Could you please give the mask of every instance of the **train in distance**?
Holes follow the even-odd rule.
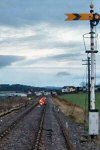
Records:
[[[46,104],[46,100],[47,98],[46,97],[42,97],[39,101],[39,104],[42,105]]]

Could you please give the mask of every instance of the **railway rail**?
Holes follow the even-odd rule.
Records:
[[[40,149],[38,148],[43,149],[42,147],[48,148],[48,150],[51,150],[53,147],[52,142],[51,138],[52,140],[52,134],[50,131],[50,136],[49,134],[50,137],[46,137],[47,135],[47,131],[49,131],[49,130],[52,131],[52,133],[54,129],[52,127],[52,121],[54,121],[50,119],[50,116],[54,115],[52,113],[52,107],[49,106],[51,105],[50,98],[48,102],[48,103],[44,105],[43,112],[42,112],[40,124],[38,132],[36,139],[35,146],[34,145],[34,150],[38,150]],[[63,124],[62,123],[62,122],[59,116],[59,114],[56,110],[54,111],[55,117],[59,125],[63,136],[65,140],[66,146],[66,150],[68,149],[69,150],[75,150],[75,148],[73,144],[71,142],[67,133],[67,131]],[[48,145],[48,140],[46,139],[50,139],[49,143]],[[42,140],[44,141],[43,143]],[[42,143],[41,145],[41,141]]]
[[[52,135],[54,131],[55,133],[55,129],[53,129],[52,122],[55,121],[51,119],[53,119],[52,116],[54,114],[55,114],[55,119],[57,120],[58,124],[58,125],[60,128],[62,134],[62,138],[63,136],[65,141],[66,147],[65,145],[66,149],[67,150],[67,149],[70,150],[75,150],[75,148],[73,144],[71,142],[67,133],[67,131],[63,124],[62,123],[62,122],[59,116],[59,112],[58,114],[57,111],[54,111],[54,113],[52,111],[52,105],[50,103],[52,102],[50,102],[51,100],[49,99],[48,103],[45,104],[43,110],[41,117],[41,119],[39,129],[37,135],[35,144],[34,149],[35,150],[44,149],[42,150],[47,149],[49,150],[54,149],[56,148],[54,144],[52,144],[53,140],[52,137],[53,139]]]
[[[33,109],[40,103],[35,103],[33,107],[32,105],[28,110],[23,113],[14,121],[9,125],[2,131],[1,131],[0,135],[0,139],[1,139],[7,135],[16,125],[17,123],[18,125],[18,122],[30,112],[33,110],[31,109]]]
[[[38,150],[39,149],[39,145],[41,141],[41,138],[43,129],[44,121],[46,110],[46,104],[45,104],[42,112],[40,124],[38,132],[36,139],[35,146],[34,145],[34,150]]]
[[[20,105],[22,106],[18,106],[11,109],[3,112],[1,114],[0,112],[0,117],[3,117],[9,114],[22,108],[26,106],[27,105]]]
[[[72,143],[67,132],[67,130],[62,123],[61,118],[59,116],[59,109],[58,111],[54,110],[54,113],[57,120],[59,124],[61,129],[66,142],[66,146],[68,149],[69,150],[75,150],[75,147]]]
[[[4,126],[4,122],[6,123],[9,118],[12,118],[13,125],[10,120],[10,124],[6,129],[2,128],[2,132],[0,134],[0,150],[11,150],[15,149],[28,150],[28,149],[33,150],[40,150],[38,149],[45,150],[59,150],[57,149],[66,150],[83,150],[88,148],[89,149],[95,148],[96,146],[92,144],[92,145],[85,142],[86,143],[80,143],[80,138],[83,132],[83,130],[79,125],[75,123],[63,114],[61,110],[58,111],[58,106],[54,104],[51,97],[47,97],[45,104],[41,103],[40,99],[36,100],[37,104],[36,105],[38,106],[34,109],[32,109],[36,106],[32,106],[24,108],[17,114],[13,114],[10,116],[5,117],[3,124]],[[66,121],[68,124],[68,128],[66,128]],[[17,117],[14,119],[14,115],[17,116]],[[23,110],[22,114],[19,113]],[[20,119],[16,119],[16,118],[19,118]]]

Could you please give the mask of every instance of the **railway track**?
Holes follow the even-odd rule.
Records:
[[[60,146],[60,149],[69,150],[75,150],[74,146],[73,145],[69,139],[66,129],[63,125],[60,117],[58,112],[57,112],[55,108],[53,112],[53,106],[50,98],[48,98],[46,104],[44,105],[40,105],[39,106],[37,102],[34,106],[32,106],[23,113],[14,121],[3,130],[2,131],[0,134],[0,139],[3,143],[0,148],[2,149],[4,145],[8,142],[8,137],[10,138],[9,142],[10,142],[8,146],[13,144],[14,145],[19,146],[15,144],[15,141],[19,141],[21,147],[19,147],[23,150],[24,150],[25,146],[25,145],[22,145],[24,139],[18,139],[16,138],[21,137],[21,134],[24,133],[26,147],[30,147],[31,150],[40,150],[38,149],[45,150],[57,150]],[[29,128],[28,125],[29,124],[31,123],[24,123],[28,121],[29,120],[33,122],[33,124],[32,122]],[[27,126],[26,130],[22,129],[23,126]],[[31,110],[35,108],[37,106],[37,104],[38,106],[36,109],[31,112]],[[14,138],[14,140],[12,141],[10,140]],[[31,117],[32,119],[27,119]],[[24,122],[22,120],[23,118]],[[32,128],[32,130],[29,129]],[[8,133],[10,135],[7,135]],[[30,145],[28,143],[29,141]],[[38,110],[39,112],[36,111]],[[30,134],[25,134],[28,133]],[[30,111],[31,113],[29,113]],[[30,140],[28,140],[29,138]],[[33,139],[33,143],[32,141]],[[3,142],[4,140],[5,142]],[[26,149],[28,150],[28,148]],[[28,114],[30,115],[27,115]],[[16,127],[18,128],[15,128]],[[14,135],[13,134],[14,132]],[[7,139],[6,137],[7,136]],[[31,144],[30,142],[31,141]]]
[[[16,119],[9,125],[4,129],[0,132],[0,139],[4,138],[18,123],[21,119],[23,119],[28,113],[32,111],[32,109],[33,109],[39,104],[37,103],[35,104],[33,105],[35,106],[32,106],[24,112]]]
[[[32,109],[36,106],[29,107],[22,110],[25,110],[22,115],[20,115],[19,119],[14,119],[13,117],[13,123],[5,128],[4,130],[4,127],[2,131],[0,134],[0,150],[11,150],[15,149],[28,150],[59,150],[83,150],[89,148],[87,149],[91,149],[96,146],[92,145],[91,147],[90,143],[80,143],[80,135],[82,135],[75,130],[77,127],[78,132],[82,131],[81,130],[80,126],[76,124],[72,124],[74,123],[72,121],[67,118],[69,117],[64,116],[61,110],[55,109],[59,107],[54,107],[54,105],[51,98],[49,97],[48,97],[45,105],[38,105],[39,103],[35,104],[38,106],[34,109]],[[67,121],[68,123],[68,128],[65,127]],[[37,99],[36,102],[38,102]],[[7,122],[7,120],[4,121]],[[70,135],[70,139],[69,137]]]
[[[50,100],[49,100],[47,104],[44,107],[42,112],[40,124],[36,139],[35,146],[34,145],[34,150],[39,150],[39,149],[43,150],[47,150],[47,149],[49,150],[56,149],[56,147],[53,143],[52,145],[53,141],[53,135],[54,133],[52,132],[56,132],[53,130],[55,130],[52,125],[52,121],[53,123],[55,119],[57,120],[59,128],[60,128],[62,135],[63,139],[64,138],[66,146],[63,147],[66,147],[66,150],[75,150],[75,148],[73,144],[71,142],[67,133],[67,131],[65,127],[64,127],[57,111],[52,112],[52,104],[49,103],[51,103]],[[52,118],[52,116],[53,115],[56,117]],[[58,138],[57,136],[56,138]]]
[[[0,150],[5,150],[3,149],[8,150],[18,149],[25,150],[33,150],[36,142],[36,138],[38,134],[38,131],[40,127],[41,113],[42,115],[44,106],[38,105],[39,104],[38,102],[37,107],[36,106],[34,110],[33,108],[32,111],[26,115],[24,116],[26,117],[22,117],[22,119],[10,130],[8,135],[3,137],[3,138],[0,139]]]
[[[68,149],[69,150],[75,150],[75,148],[70,139],[68,135],[67,130],[62,123],[60,116],[59,118],[59,113],[56,112],[58,111],[54,111],[55,116],[59,124],[64,137],[66,142],[66,146]]]
[[[3,117],[11,113],[20,109],[24,107],[26,107],[26,105],[20,105],[22,106],[18,106],[9,110],[5,111],[1,113],[0,112],[0,117]]]
[[[40,150],[38,149],[45,150],[53,150],[52,145],[52,124],[51,126],[52,122],[51,117],[51,112],[50,112],[52,109],[50,104],[49,106],[49,102],[47,98],[45,105],[42,105],[41,120],[40,118],[39,128],[37,134],[35,138],[35,142],[33,148],[35,150]]]
[[[46,110],[46,104],[45,104],[42,112],[40,124],[38,132],[36,139],[35,146],[34,145],[34,150],[39,150],[39,146],[41,142],[41,140],[43,129],[44,121]]]

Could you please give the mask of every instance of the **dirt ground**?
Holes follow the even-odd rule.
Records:
[[[82,125],[85,121],[85,111],[83,109],[76,105],[70,102],[63,100],[60,99],[56,97],[53,97],[53,101],[55,105],[59,107],[66,116],[69,116],[74,119],[74,121],[78,123],[82,123]]]

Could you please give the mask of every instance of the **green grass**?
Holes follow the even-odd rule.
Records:
[[[99,109],[100,112],[100,93],[96,93],[96,108]]]
[[[88,95],[85,93],[77,93],[73,94],[69,94],[59,95],[58,97],[65,100],[69,101],[85,109],[86,108],[87,110],[88,106]],[[99,109],[100,111],[100,93],[96,93],[96,109]]]

